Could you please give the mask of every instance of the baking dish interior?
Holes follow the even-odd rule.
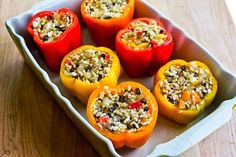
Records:
[[[156,10],[145,4],[140,1],[136,1],[135,17],[153,17],[158,18],[163,21],[166,27],[171,33],[173,37],[174,41],[174,52],[171,59],[183,59],[187,61],[196,60],[202,61],[209,66],[212,71],[218,82],[219,88],[216,96],[211,106],[206,109],[197,119],[188,125],[185,126],[177,124],[159,116],[157,124],[154,131],[149,140],[146,144],[138,149],[123,148],[116,151],[123,156],[131,156],[139,154],[139,156],[144,156],[151,152],[154,148],[158,144],[166,142],[174,138],[207,116],[211,113],[224,101],[232,98],[236,96],[236,84],[235,77],[225,70],[221,64],[204,48],[200,46],[190,37],[182,30],[176,27],[176,25],[172,23]],[[22,36],[25,41],[26,45],[37,62],[48,74],[51,80],[59,89],[62,95],[67,98],[71,102],[73,106],[77,111],[81,115],[86,119],[85,106],[81,104],[78,100],[71,96],[63,87],[60,81],[59,74],[51,72],[46,66],[43,61],[38,48],[35,44],[32,39],[26,31],[26,25],[33,14],[40,11],[45,10],[54,10],[63,7],[67,7],[71,9],[76,12],[81,22],[82,21],[80,14],[80,0],[74,1],[60,1],[56,3],[52,4],[45,7],[39,8],[35,11],[31,10],[18,16],[11,21],[15,31],[18,35]],[[134,79],[129,78],[124,72],[121,76],[120,81],[121,82],[125,80],[134,80],[142,83],[152,90],[153,86],[153,77]],[[88,30],[82,22],[83,44],[94,44],[91,38]]]

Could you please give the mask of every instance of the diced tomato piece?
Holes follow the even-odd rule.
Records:
[[[110,59],[110,55],[108,54],[106,54],[105,59],[106,60],[108,61]]]
[[[129,106],[131,109],[136,109],[142,106],[142,103],[139,101],[135,101],[137,102],[130,103]]]
[[[139,36],[140,36],[144,33],[142,31],[138,31],[136,34]]]
[[[104,116],[99,118],[99,123],[101,124],[105,124],[109,121],[109,117],[108,116]]]
[[[71,65],[71,61],[70,60],[66,60],[65,63],[65,64],[70,65]]]

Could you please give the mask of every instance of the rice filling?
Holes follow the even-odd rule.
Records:
[[[110,72],[113,59],[113,57],[111,56],[106,52],[101,51],[93,49],[87,49],[83,50],[80,50],[80,52],[70,55],[66,61],[64,67],[64,73],[68,76],[73,77],[80,80],[85,82],[94,83],[99,81],[103,78],[108,76]]]
[[[57,40],[62,33],[69,27],[72,25],[73,21],[72,15],[68,12],[52,12],[54,13],[50,16],[37,17],[32,23],[32,28],[35,34],[37,34],[40,39],[45,42],[49,42]]]
[[[122,15],[124,12],[127,5],[127,0],[87,0],[86,3],[86,10],[85,10],[88,15],[95,18],[100,19],[109,19],[122,16]]]
[[[209,76],[209,71],[198,66],[194,63],[190,64],[192,65],[186,66],[187,65],[180,66],[176,65],[172,65],[167,69],[164,71],[165,79],[160,82],[161,91],[165,98],[174,105],[178,107],[180,109],[186,110],[191,109],[198,109],[201,101],[205,98],[206,95],[212,92],[213,87],[212,76]]]
[[[138,20],[138,21],[131,23],[132,24],[128,27],[128,31],[123,34],[121,40],[122,42],[131,48],[135,50],[139,50],[147,48],[153,47],[153,45],[160,45],[164,43],[167,37],[168,36],[164,33],[164,29],[159,25],[158,25],[156,21],[152,20],[148,22],[143,22]]]
[[[133,132],[137,132],[137,131],[140,127],[148,125],[152,119],[150,114],[150,110],[148,104],[147,105],[147,100],[144,96],[140,88],[132,89],[129,85],[128,88],[124,89],[124,88],[119,92],[111,93],[111,91],[101,92],[97,99],[96,100],[93,110],[93,115],[95,118],[97,123],[100,127],[101,129],[105,129],[113,133],[118,132],[126,132],[124,131]]]

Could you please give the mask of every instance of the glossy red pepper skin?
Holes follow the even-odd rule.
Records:
[[[62,60],[65,55],[74,49],[80,46],[81,44],[81,34],[80,23],[77,17],[77,15],[67,8],[62,8],[55,11],[46,11],[40,12],[34,15],[31,19],[27,26],[27,30],[34,40],[43,55],[44,60],[49,69],[53,71],[58,72],[60,69],[60,65]],[[49,42],[45,42],[40,39],[33,31],[32,26],[33,21],[38,17],[50,16],[54,13],[52,12],[69,12],[69,13],[72,17],[73,21],[72,25],[67,28],[55,41]]]
[[[173,42],[172,35],[168,32],[167,31],[161,21],[157,20],[158,19],[146,18],[139,18],[132,20],[125,28],[119,31],[116,37],[116,49],[122,65],[127,74],[132,77],[136,77],[149,76],[153,75],[158,69],[168,61],[172,53],[173,49]],[[138,21],[138,20],[144,22],[148,22],[151,20],[155,20],[159,26],[160,25],[164,30],[164,34],[168,35],[164,43],[160,45],[155,44],[154,43],[152,47],[144,49],[139,50],[135,50],[131,48],[125,44],[121,41],[122,36],[128,29],[131,23]]]
[[[88,15],[85,10],[86,10],[86,0],[83,0],[82,4],[81,5],[81,14],[83,18],[84,21],[89,29],[91,33],[92,38],[96,44],[97,46],[101,46],[110,48],[111,49],[115,49],[115,40],[117,32],[125,26],[133,17],[135,4],[135,0],[129,0],[127,1],[128,3],[125,9],[123,14],[119,17],[108,19],[100,19],[94,18]]]

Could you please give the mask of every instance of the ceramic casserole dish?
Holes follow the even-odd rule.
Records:
[[[63,87],[58,73],[54,73],[49,70],[43,62],[38,49],[29,35],[25,28],[32,15],[44,10],[55,10],[62,7],[68,7],[76,13],[81,21],[82,21],[79,8],[82,0],[47,0],[35,5],[29,10],[17,16],[13,17],[6,21],[6,26],[8,31],[22,56],[27,64],[44,85],[57,102],[87,139],[102,156],[159,156],[163,155],[172,156],[177,156],[191,147],[206,137],[231,119],[233,106],[236,104],[236,77],[225,69],[221,63],[206,49],[202,46],[172,21],[165,16],[156,8],[154,8],[144,0],[136,0],[135,13],[135,17],[154,17],[160,19],[164,24],[169,32],[171,32],[175,44],[172,59],[183,59],[187,61],[196,60],[204,62],[212,71],[218,82],[219,88],[216,96],[211,106],[206,109],[196,120],[185,126],[177,124],[159,116],[158,118],[158,122],[150,138],[146,144],[139,148],[135,149],[124,148],[116,150],[113,146],[110,140],[109,140],[97,132],[89,123],[86,116],[86,108],[76,99],[69,94]],[[122,74],[119,81],[134,80],[142,83],[150,89],[152,89],[153,77],[149,77],[138,79],[131,79],[126,74]],[[93,43],[87,28],[82,25],[83,44],[93,44]]]

